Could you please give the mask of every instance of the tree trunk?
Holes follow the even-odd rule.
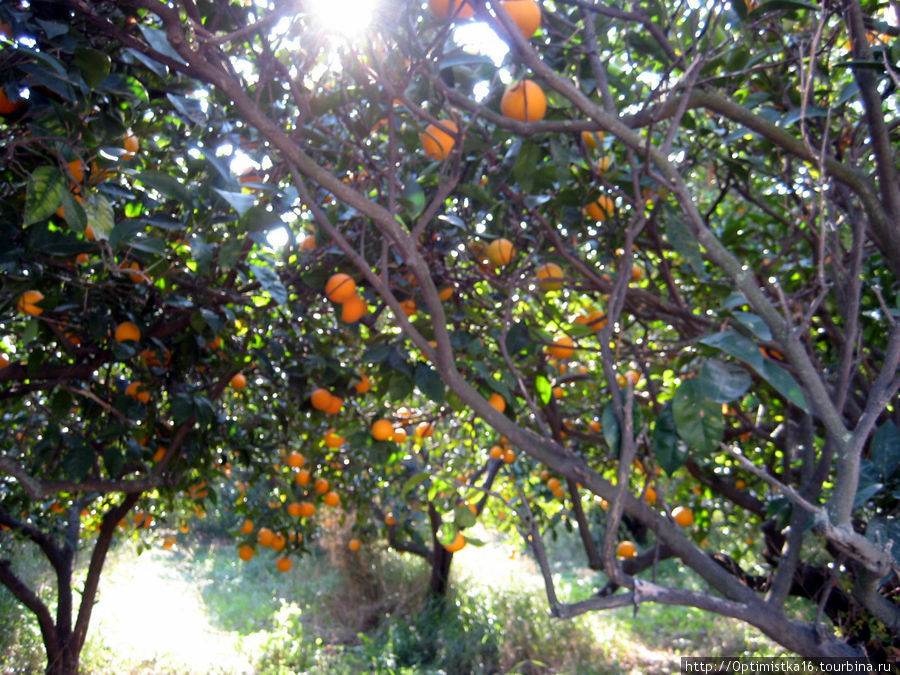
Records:
[[[449,575],[453,554],[442,545],[438,538],[438,533],[442,524],[442,519],[433,504],[429,502],[428,512],[432,535],[431,575],[429,588],[432,595],[445,597],[449,586]]]

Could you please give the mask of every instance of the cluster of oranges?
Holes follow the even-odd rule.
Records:
[[[364,317],[368,312],[368,305],[366,301],[357,291],[356,283],[348,274],[339,273],[331,276],[326,283],[325,292],[327,299],[341,305],[341,320],[346,323],[355,323]]]

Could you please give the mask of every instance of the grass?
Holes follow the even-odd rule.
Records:
[[[139,556],[132,543],[119,546],[111,556],[83,659],[85,673],[143,672],[376,673],[574,673],[677,673],[679,655],[778,655],[782,650],[747,626],[695,610],[655,605],[619,609],[560,622],[549,617],[539,574],[532,560],[496,540],[481,548],[468,547],[455,557],[451,596],[442,601],[427,600],[428,569],[420,560],[385,551],[348,552],[337,536],[314,556],[296,560],[292,572],[283,575],[274,568],[274,555],[259,554],[247,564],[239,561],[231,541],[205,536],[167,552],[155,547]],[[39,670],[43,655],[34,623],[18,610],[7,593],[0,589],[0,613],[12,619],[13,631],[0,638],[0,673]],[[549,547],[558,594],[567,602],[588,596],[598,585],[598,575],[582,566],[569,542],[563,539]],[[673,561],[659,568],[661,578],[691,582]]]

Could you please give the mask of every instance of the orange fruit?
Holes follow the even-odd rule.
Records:
[[[503,459],[504,450],[501,446],[495,445],[490,449],[489,454],[492,459]]]
[[[309,471],[305,469],[301,469],[295,476],[295,482],[299,485],[304,486],[308,484],[310,480],[311,476]]]
[[[20,101],[14,102],[9,99],[1,86],[0,88],[0,114],[7,115],[13,113],[20,107],[21,103]]]
[[[619,543],[616,550],[617,557],[622,558],[633,558],[637,556],[637,551],[633,542],[627,540]]]
[[[527,41],[532,37],[540,26],[541,22],[541,10],[537,3],[532,0],[504,0],[500,4],[520,30]]]
[[[600,421],[596,419],[590,421],[588,425],[591,430],[595,433],[600,433],[602,426]]]
[[[300,453],[296,451],[292,451],[292,452],[288,454],[286,461],[287,465],[292,468],[297,468],[302,467],[305,462],[305,457]]]
[[[408,299],[400,302],[401,309],[407,317],[411,316],[416,313],[417,309],[417,305],[413,299]]]
[[[339,273],[331,276],[326,283],[325,290],[326,297],[332,301],[341,304],[349,300],[356,295],[356,282],[348,275],[343,273]]]
[[[276,562],[276,566],[278,570],[284,573],[289,571],[292,567],[292,561],[287,557],[280,557]]]
[[[385,441],[392,437],[394,433],[394,428],[390,421],[386,419],[379,419],[372,424],[371,431],[373,438],[377,441]]]
[[[348,323],[355,323],[368,313],[368,304],[360,295],[356,293],[343,303],[341,314],[341,321]]]
[[[615,207],[611,198],[605,195],[601,195],[598,200],[587,205],[585,208],[587,215],[597,221],[605,221],[613,212]]]
[[[454,295],[454,289],[451,285],[440,290],[438,296],[441,301],[445,301],[449,299]]]
[[[280,551],[284,549],[287,543],[287,538],[281,533],[274,535],[272,542],[270,545],[272,549],[276,551]]]
[[[434,432],[434,426],[431,422],[424,421],[417,425],[415,432],[416,436],[420,438],[427,438],[433,436]]]
[[[311,403],[314,408],[318,410],[324,411],[328,408],[332,398],[332,394],[326,389],[319,388],[319,389],[314,390],[311,396]]]
[[[315,238],[312,234],[303,239],[300,243],[300,249],[309,252],[315,250],[316,246]]]
[[[471,18],[474,14],[474,8],[463,0],[429,0],[429,7],[432,13],[437,17],[442,19],[450,17],[456,19],[466,19]]]
[[[687,527],[693,524],[695,519],[693,513],[689,508],[682,506],[677,506],[672,512],[673,520],[680,526]]]
[[[504,453],[503,458],[504,463],[510,464],[514,462],[516,458],[515,452],[511,449],[507,449]]]
[[[164,538],[162,545],[164,549],[169,550],[173,547],[176,542],[176,540],[174,536],[169,535]]]
[[[323,499],[325,504],[331,507],[337,507],[340,503],[340,498],[338,493],[334,491],[330,491],[325,494]]]
[[[358,394],[362,394],[367,393],[371,388],[371,383],[370,378],[366,375],[362,373],[360,380],[354,384],[354,388]]]
[[[348,544],[349,550],[354,551],[359,551],[361,545],[359,539],[351,539]]]
[[[440,127],[434,124],[428,126],[422,136],[422,143],[425,154],[430,158],[434,160],[441,161],[447,158],[450,154],[456,142],[455,136],[458,135],[458,126],[454,122],[447,120],[440,121]],[[445,128],[454,135],[445,131],[441,127]]]
[[[126,160],[133,158],[139,150],[139,140],[130,130],[123,140],[123,149],[127,151],[121,157]]]
[[[157,462],[161,461],[164,457],[168,449],[164,446],[160,446],[156,451],[151,461]]]
[[[458,552],[464,548],[466,544],[465,538],[462,533],[458,531],[453,541],[449,544],[444,545],[444,548],[448,551],[452,553]]]
[[[588,149],[596,149],[603,140],[604,138],[604,131],[581,131],[581,137],[583,142]]]
[[[245,388],[247,381],[245,376],[241,373],[237,373],[231,378],[229,383],[235,390],[239,391]]]
[[[536,278],[539,286],[544,290],[556,290],[562,287],[565,276],[561,267],[555,263],[550,262],[543,265],[536,271]]]
[[[573,322],[586,325],[594,331],[598,331],[606,325],[607,321],[605,314],[597,310],[595,310],[578,317]]]
[[[271,546],[271,545],[275,538],[275,536],[271,529],[264,527],[258,530],[257,536],[257,540],[260,546]]]
[[[500,238],[491,242],[487,247],[485,253],[490,262],[497,267],[501,267],[510,263],[515,252],[515,247],[508,239]]]
[[[602,175],[608,170],[611,164],[611,156],[603,156],[598,158],[596,168],[597,172]]]
[[[385,517],[385,524],[388,526],[392,526],[396,525],[396,518],[391,514],[387,514]]]
[[[71,160],[67,165],[70,173],[76,183],[82,183],[84,179],[84,175],[85,167],[83,162],[79,159]]]
[[[644,498],[647,505],[652,505],[656,502],[657,498],[657,493],[654,487],[648,486],[644,494]]]
[[[139,382],[132,382],[125,388],[125,395],[129,396],[145,404],[149,402],[150,398],[150,394],[143,388],[143,384]]]
[[[252,521],[246,518],[240,529],[240,533],[245,535],[252,533],[254,529],[254,525]]]
[[[324,411],[327,414],[337,414],[341,411],[343,404],[342,398],[335,396],[331,396],[328,405]]]
[[[295,518],[299,518],[301,515],[301,507],[300,503],[296,502],[291,502],[287,507],[287,511],[289,515]]]
[[[116,328],[114,334],[114,338],[116,342],[134,341],[136,342],[141,340],[141,334],[139,328],[134,323],[129,321],[126,321],[119,324]]]
[[[391,438],[392,441],[396,443],[401,443],[407,440],[407,432],[402,427],[394,428]]]
[[[84,234],[85,238],[90,241],[94,241],[96,238],[92,228],[89,224],[85,227]],[[77,195],[75,199],[78,199]]]
[[[318,478],[314,483],[314,488],[317,494],[323,494],[327,492],[329,487],[329,480],[322,478]]]
[[[324,438],[325,445],[330,448],[335,448],[340,447],[344,443],[346,439],[334,432],[333,428]]]
[[[575,350],[573,340],[565,335],[555,338],[554,342],[546,348],[547,353],[551,355],[552,357],[563,360],[571,358]]]
[[[46,297],[39,291],[35,290],[29,290],[24,293],[20,297],[17,303],[17,310],[21,313],[32,316],[39,316],[44,310],[36,304],[40,302]]]
[[[505,91],[501,99],[501,113],[505,116],[523,122],[531,122],[540,121],[546,113],[547,103],[545,95],[541,87],[536,83],[530,80],[523,80],[509,86]]]
[[[555,491],[559,489],[561,485],[560,481],[557,477],[552,477],[547,480],[547,486],[551,491]]]
[[[240,559],[246,562],[252,559],[254,555],[254,551],[252,547],[248,545],[242,545],[238,550],[238,555]]]
[[[310,502],[300,502],[300,517],[312,517],[315,513],[315,506]]]
[[[5,367],[9,366],[10,362],[9,358],[4,354],[0,353],[0,369],[7,368]]]
[[[506,410],[506,402],[504,398],[498,393],[493,393],[489,399],[489,404],[499,412],[502,413]]]

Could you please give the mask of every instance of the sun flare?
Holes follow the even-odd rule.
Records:
[[[371,22],[379,3],[375,0],[308,0],[307,5],[310,15],[316,24],[325,32],[349,38],[362,34],[368,27]]]

